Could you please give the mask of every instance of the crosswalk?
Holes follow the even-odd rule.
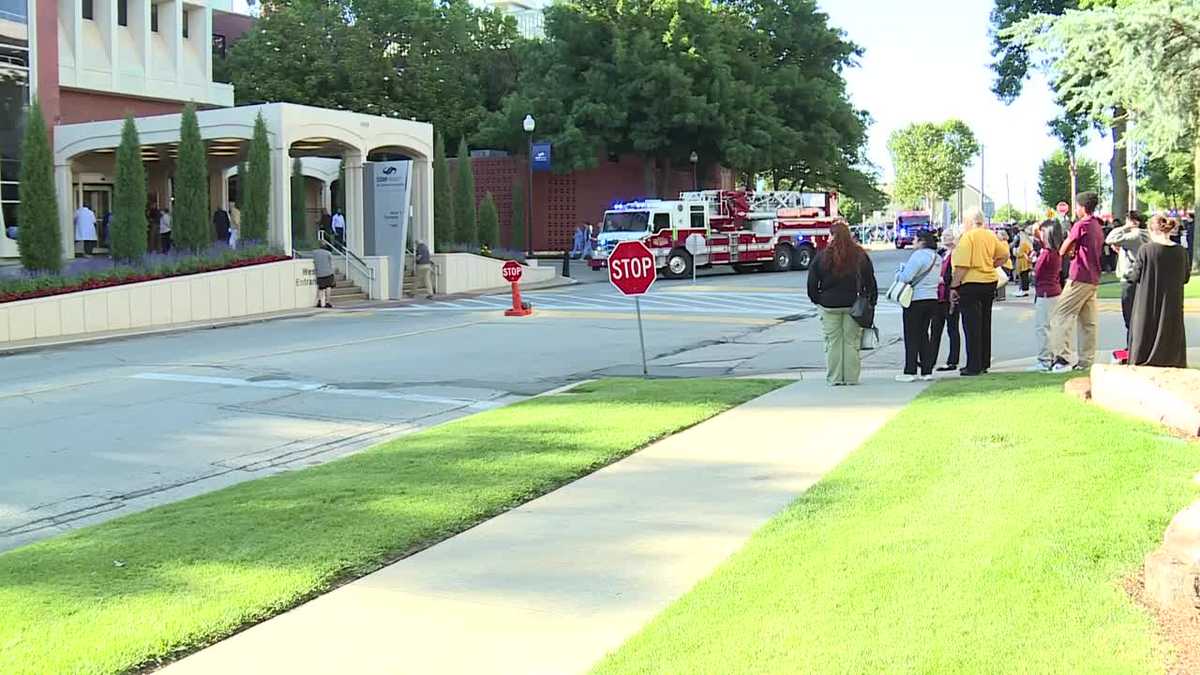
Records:
[[[817,309],[800,288],[793,292],[741,292],[734,290],[727,292],[652,292],[641,297],[642,312],[663,314],[740,316],[781,319],[801,315],[816,315]],[[617,294],[589,289],[574,291],[532,292],[523,294],[524,299],[541,311],[623,313],[634,311],[634,300]],[[455,312],[498,312],[510,307],[511,301],[507,294],[469,298],[454,298],[418,304],[388,308],[384,311],[412,313]],[[884,301],[877,308],[877,315],[900,314],[900,307]]]

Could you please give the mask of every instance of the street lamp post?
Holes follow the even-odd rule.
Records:
[[[531,114],[527,114],[522,122],[522,126],[528,137],[528,153],[527,157],[528,169],[526,214],[526,227],[527,251],[528,255],[532,256],[533,250],[532,218],[533,202],[532,184],[533,176],[532,162],[533,164],[532,143],[533,133],[535,129],[535,121]]]
[[[699,191],[697,168],[699,157],[696,151],[692,151],[689,156],[689,160],[691,164],[693,177],[693,191]]]

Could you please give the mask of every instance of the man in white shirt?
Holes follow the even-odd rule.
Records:
[[[345,242],[345,219],[340,209],[338,209],[332,217],[331,222],[331,226],[334,232],[336,239],[340,242]]]
[[[171,238],[171,217],[168,209],[164,208],[161,212],[159,219],[159,234],[161,251],[164,255],[170,251],[172,241]]]
[[[97,220],[95,213],[90,209],[89,205],[85,203],[78,208],[74,215],[75,240],[83,243],[84,254],[90,256],[93,252],[97,239],[97,230],[96,226]]]

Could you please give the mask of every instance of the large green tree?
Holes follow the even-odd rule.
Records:
[[[1139,184],[1140,198],[1155,207],[1170,209],[1184,209],[1196,204],[1196,184],[1195,173],[1196,165],[1190,152],[1186,151],[1174,151],[1161,156],[1148,159],[1142,168],[1142,179]]]
[[[256,118],[254,130],[245,165],[245,173],[239,174],[239,199],[243,202],[240,206],[242,222],[241,240],[262,243],[267,241],[268,234],[271,178],[270,149],[266,124],[260,113]]]
[[[213,231],[209,224],[208,166],[205,146],[201,137],[194,104],[190,103],[185,106],[181,119],[180,141],[176,163],[174,195],[174,211],[172,219],[172,243],[184,250],[194,252],[202,250],[212,243]]]
[[[991,16],[990,34],[992,41],[993,69],[996,74],[994,91],[1001,100],[1010,103],[1019,96],[1032,67],[1038,64],[1025,40],[1014,40],[1012,32],[1017,25],[1034,17],[1060,16],[1069,11],[1100,9],[1117,5],[1128,5],[1141,0],[996,0]],[[1118,105],[1093,117],[1096,122],[1105,122],[1110,125],[1113,148],[1110,169],[1113,180],[1113,209],[1118,212],[1127,211],[1129,189],[1127,173],[1127,153],[1122,142],[1126,131],[1126,120],[1124,108]],[[1096,53],[1097,65],[1103,63],[1104,50]],[[1057,91],[1061,86],[1052,80],[1051,86]]]
[[[479,236],[477,225],[477,208],[475,192],[475,182],[472,164],[466,140],[462,139],[459,144],[456,165],[456,171],[457,177],[453,196],[454,206],[455,240],[462,244],[474,244],[479,242]]]
[[[1042,204],[1049,208],[1053,208],[1060,202],[1075,203],[1072,199],[1072,195],[1087,191],[1100,192],[1100,177],[1099,166],[1093,162],[1085,160],[1075,162],[1074,182],[1072,178],[1072,162],[1061,148],[1042,162],[1039,171],[1038,193]]]
[[[937,199],[947,199],[963,187],[966,167],[979,152],[979,145],[969,127],[961,120],[949,120],[940,124],[925,122],[912,124],[893,133],[888,143],[896,175],[894,195],[902,203],[915,203],[924,198],[927,208],[932,209]]]
[[[1118,7],[1068,12],[1059,17],[1030,17],[1004,34],[1010,41],[1024,46],[1043,60],[1069,109],[1096,119],[1135,119],[1135,124],[1128,129],[1128,140],[1145,145],[1151,157],[1167,155],[1190,142],[1194,166],[1200,167],[1200,45],[1200,5],[1169,0],[1143,0]],[[1200,256],[1193,256],[1193,262],[1200,272]],[[1122,206],[1114,196],[1114,210]]]
[[[1082,115],[1065,111],[1048,124],[1051,135],[1059,141],[1068,166],[1070,186],[1067,204],[1074,204],[1079,191],[1078,182],[1079,151],[1086,144],[1088,128],[1088,121]]]
[[[112,219],[109,228],[109,244],[114,261],[130,263],[142,260],[147,248],[147,231],[146,216],[147,194],[145,169],[142,160],[139,136],[132,116],[127,116],[123,124],[121,141],[116,153],[116,173],[113,197]]]
[[[453,193],[449,168],[445,152],[445,138],[439,132],[435,133],[433,170],[434,190],[434,220],[435,250],[444,251],[455,239],[456,235]]]
[[[53,162],[49,141],[49,136],[39,102],[35,99],[25,115],[25,130],[23,138],[18,191],[18,218],[19,234],[18,243],[22,266],[28,271],[57,273],[62,269],[63,247],[55,188]]]

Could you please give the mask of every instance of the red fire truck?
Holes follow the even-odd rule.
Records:
[[[642,239],[655,256],[660,273],[667,278],[690,277],[694,266],[731,265],[738,273],[762,268],[769,271],[806,270],[811,263],[815,252],[827,244],[831,223],[838,219],[837,193],[718,191],[683,192],[678,200],[648,199],[616,204],[605,212],[590,265],[595,269],[603,267],[611,250],[621,241]],[[693,235],[699,235],[689,248],[688,239]]]

